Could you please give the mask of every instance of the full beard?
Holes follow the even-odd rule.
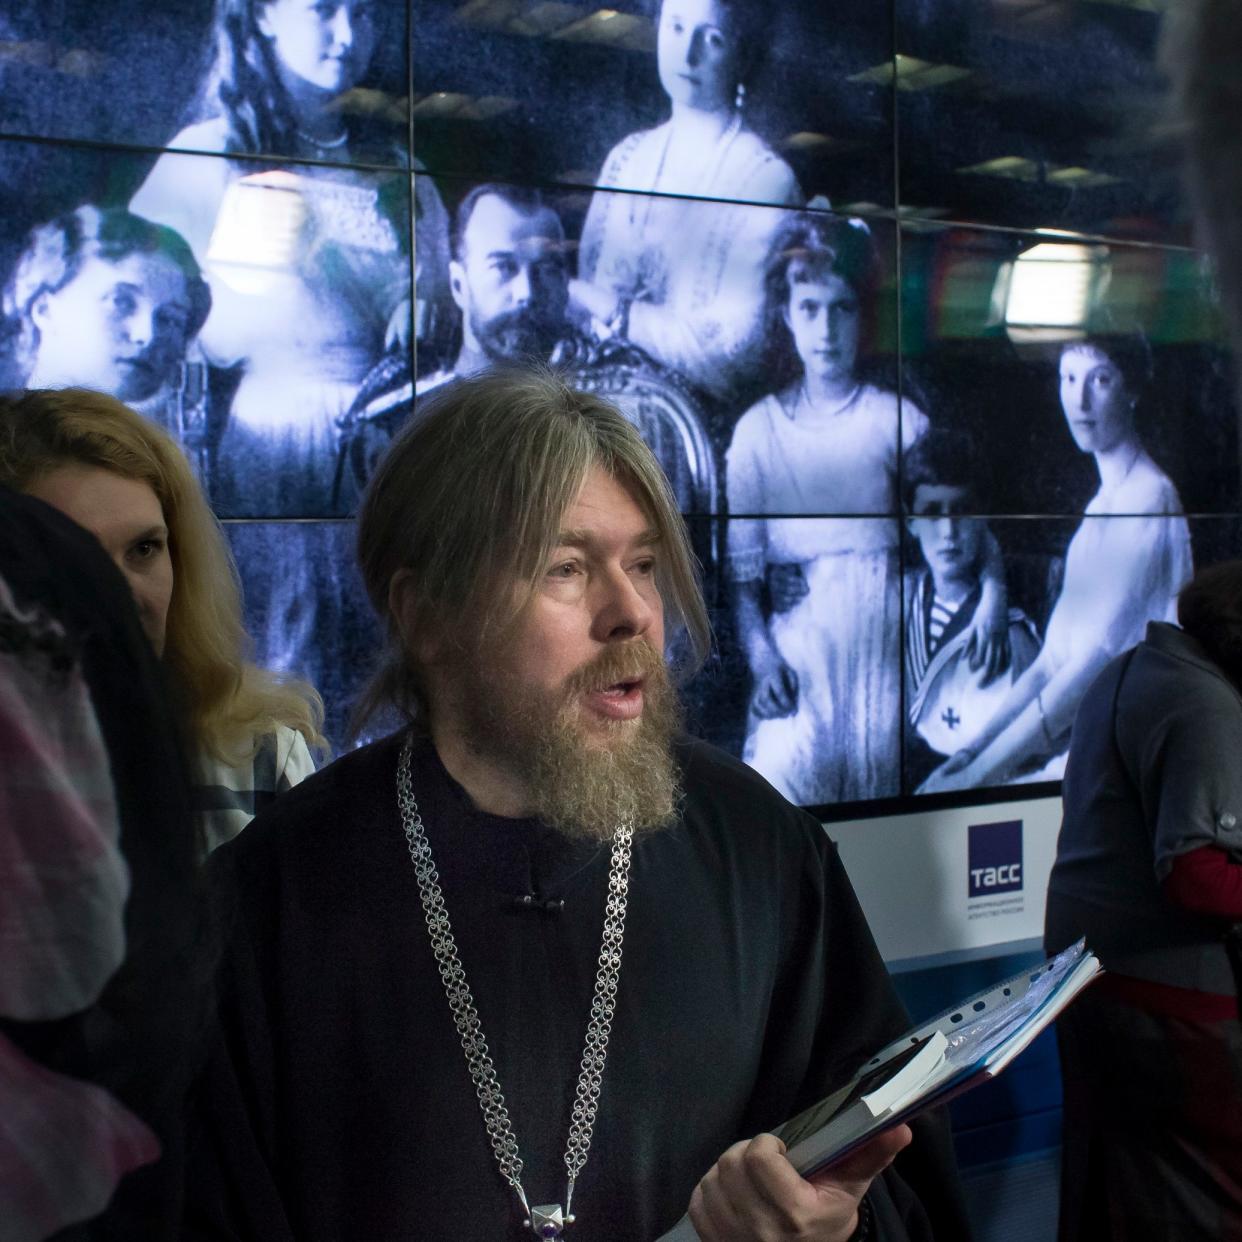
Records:
[[[505,765],[526,787],[531,814],[571,839],[609,841],[624,822],[637,834],[667,825],[676,818],[681,797],[678,771],[671,744],[682,726],[681,708],[663,657],[642,639],[610,648],[570,677],[560,691],[536,695],[527,687],[511,688],[475,673],[463,709],[468,714],[472,747]],[[584,719],[586,693],[639,677],[643,678],[643,712],[637,720]]]
[[[559,337],[566,329],[563,321],[553,321],[543,315],[527,310],[503,312],[485,323],[473,315],[471,326],[483,352],[492,362],[544,361],[550,355]]]

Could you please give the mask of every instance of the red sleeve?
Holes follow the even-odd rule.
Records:
[[[1242,921],[1242,865],[1232,861],[1226,852],[1215,846],[1206,845],[1173,858],[1171,869],[1162,886],[1165,896],[1177,905],[1196,913]]]

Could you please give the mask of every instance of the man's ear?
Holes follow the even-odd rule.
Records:
[[[451,295],[455,304],[464,314],[466,309],[465,274],[463,265],[458,260],[452,260],[449,265],[450,289]]]
[[[424,666],[434,659],[440,644],[425,633],[417,634],[417,586],[413,571],[405,567],[395,572],[390,580],[388,592],[388,609],[401,637],[403,647],[408,655],[419,664]]]

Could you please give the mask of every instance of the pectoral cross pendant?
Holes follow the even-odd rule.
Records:
[[[560,1237],[566,1224],[573,1224],[573,1215],[565,1216],[561,1204],[547,1204],[531,1207],[530,1218],[526,1222],[527,1227],[533,1230],[535,1237],[542,1239],[556,1239]]]

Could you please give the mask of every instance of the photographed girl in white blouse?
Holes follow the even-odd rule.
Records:
[[[900,720],[900,630],[898,454],[921,436],[929,422],[918,406],[865,379],[858,370],[874,283],[874,251],[865,225],[809,211],[789,220],[774,244],[768,271],[767,298],[772,335],[781,345],[788,382],[747,411],[738,422],[727,456],[728,536],[727,573],[732,582],[736,630],[751,669],[752,687],[743,757],[791,800],[807,805],[885,796],[898,793]],[[997,547],[988,550],[982,598],[972,626],[971,658],[995,674],[1007,663],[1006,602]]]

